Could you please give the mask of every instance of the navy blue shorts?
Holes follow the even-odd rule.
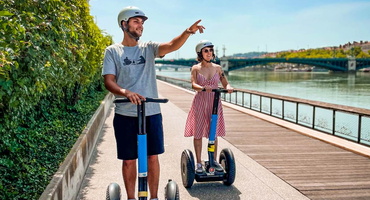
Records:
[[[138,124],[138,117],[133,117],[120,115],[116,113],[113,120],[113,124],[114,128],[117,147],[117,155],[118,159],[125,160],[132,160],[138,158],[137,148],[137,135],[139,131]],[[147,147],[148,155],[156,155],[164,153],[164,139],[163,135],[162,114],[155,114],[157,115],[147,116],[146,119]]]

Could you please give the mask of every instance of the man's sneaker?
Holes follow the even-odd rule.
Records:
[[[197,163],[196,172],[197,173],[203,173],[203,167],[201,163]]]
[[[218,172],[223,172],[224,170],[220,164],[215,160],[214,161],[215,170]]]

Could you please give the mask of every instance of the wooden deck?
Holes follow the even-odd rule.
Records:
[[[324,142],[301,134],[292,130],[263,120],[241,112],[228,107],[224,106],[224,114],[227,133],[225,139],[263,166],[305,195],[309,198],[314,200],[319,199],[346,199],[350,200],[359,199],[370,199],[370,159],[366,157]],[[192,94],[160,82],[158,82],[159,91],[162,96],[169,99],[173,103],[186,112],[188,112],[193,98]]]

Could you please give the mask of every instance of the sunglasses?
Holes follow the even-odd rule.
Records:
[[[211,48],[209,49],[204,49],[203,52],[206,53],[210,52],[213,53],[215,51]]]

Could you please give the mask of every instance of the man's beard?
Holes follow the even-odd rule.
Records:
[[[130,26],[127,27],[127,32],[133,37],[140,38],[142,34],[138,34],[138,33],[134,31],[130,31]]]

